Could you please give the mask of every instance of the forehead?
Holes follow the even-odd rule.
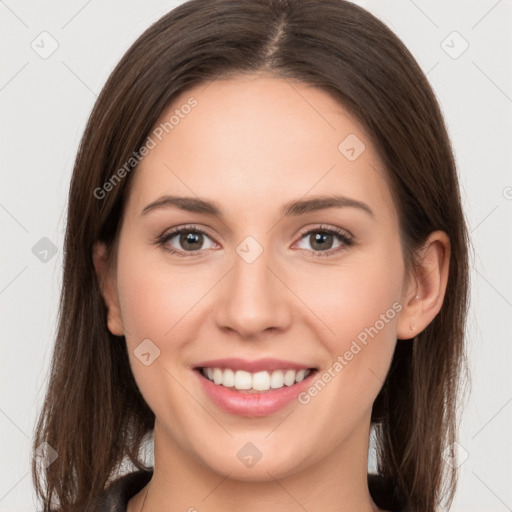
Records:
[[[368,137],[359,122],[345,110],[343,106],[323,90],[300,82],[260,75],[253,75],[201,84],[179,94],[161,114],[151,133],[152,147],[134,172],[130,204],[140,210],[159,195],[166,194],[196,196],[215,199],[236,211],[249,204],[264,208],[273,204],[277,209],[282,203],[310,194],[315,195],[337,192],[373,203],[377,207],[394,209],[382,165]]]

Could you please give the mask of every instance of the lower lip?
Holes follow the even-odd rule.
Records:
[[[302,381],[291,386],[284,386],[281,388],[264,392],[251,393],[240,391],[235,391],[224,386],[215,384],[201,374],[201,370],[193,370],[197,375],[206,393],[213,402],[224,411],[241,416],[254,417],[270,415],[284,408],[295,399],[303,391],[309,386],[312,378],[317,372],[313,371]]]

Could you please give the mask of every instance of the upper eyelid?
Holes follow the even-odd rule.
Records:
[[[214,241],[216,241],[214,236],[210,233],[208,229],[203,227],[192,225],[186,225],[184,226],[172,228],[168,231],[164,231],[161,236],[161,238],[174,236],[183,232],[199,232],[205,234],[210,237]]]
[[[344,233],[349,238],[354,238],[351,232],[344,228],[331,226],[323,224],[313,227],[304,228],[304,230],[301,230],[298,236],[302,236],[311,232],[318,231],[327,231],[332,232],[339,235]]]

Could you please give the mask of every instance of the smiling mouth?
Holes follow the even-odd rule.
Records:
[[[270,391],[275,391],[287,387],[291,387],[300,382],[318,370],[315,368],[303,369],[299,370],[289,369],[282,369],[270,371],[249,372],[242,370],[236,370],[227,368],[203,367],[199,367],[194,369],[199,372],[202,377],[219,386],[222,386],[233,391],[238,391],[248,393],[262,393]]]

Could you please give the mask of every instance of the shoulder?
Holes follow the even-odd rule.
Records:
[[[392,481],[378,474],[368,473],[368,488],[373,500],[378,507],[389,512],[415,512],[407,506],[403,498],[399,495],[397,487],[393,483]]]
[[[87,508],[87,512],[125,512],[130,499],[142,489],[150,480],[152,476],[152,471],[146,471],[140,470],[123,475],[112,481],[109,485]]]

